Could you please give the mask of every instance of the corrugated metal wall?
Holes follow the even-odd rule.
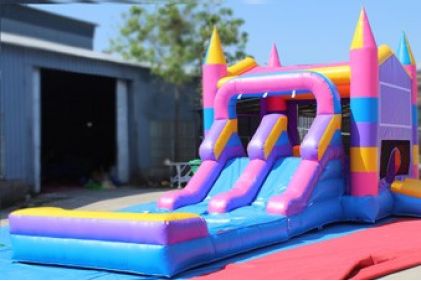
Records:
[[[28,179],[29,165],[29,142],[31,134],[30,129],[26,124],[30,121],[28,113],[28,101],[31,97],[30,94],[24,94],[29,91],[28,87],[31,80],[30,74],[26,68],[29,68],[25,63],[26,59],[24,50],[20,50],[2,45],[2,80],[1,89],[1,122],[3,143],[4,147],[2,150],[4,154],[2,158],[4,162],[3,164],[4,170],[2,174],[8,179]]]
[[[4,140],[2,157],[5,179],[11,179],[23,180],[29,183],[33,182],[33,157],[34,153],[32,141],[33,130],[32,125],[32,92],[32,74],[34,68],[46,68],[112,77],[128,81],[129,87],[129,144],[131,177],[144,176],[164,172],[162,168],[162,156],[153,155],[157,150],[152,147],[160,146],[160,150],[164,147],[170,147],[172,140],[166,133],[160,135],[157,130],[171,131],[174,106],[173,102],[172,87],[166,86],[150,75],[147,69],[115,63],[84,58],[3,44],[1,56],[2,81],[1,85],[0,112],[1,135]],[[195,135],[192,127],[194,115],[193,109],[188,99],[192,98],[192,92],[184,91],[183,102],[181,106],[182,130],[187,137]],[[193,142],[191,146],[185,145],[183,149],[184,158],[191,159],[197,150]],[[160,124],[161,129],[156,129],[156,124]],[[164,150],[165,155],[170,150]],[[166,155],[170,158],[171,154]]]

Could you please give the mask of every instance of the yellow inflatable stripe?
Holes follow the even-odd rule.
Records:
[[[269,155],[283,131],[285,131],[287,127],[287,117],[283,116],[278,119],[270,133],[266,140],[264,144],[264,153],[265,159],[267,159]]]
[[[394,181],[391,186],[392,191],[398,193],[418,198],[421,198],[421,181],[416,179],[408,178],[407,178],[403,181]]]
[[[214,153],[216,159],[218,159],[223,150],[228,142],[231,135],[237,131],[237,119],[230,119],[225,126],[222,131],[215,144]]]
[[[256,61],[252,58],[251,57],[247,57],[242,60],[229,67],[228,67],[227,71],[230,76],[239,75],[248,71],[257,66],[257,65]]]
[[[220,79],[219,80],[217,83],[217,87],[219,88],[223,86],[224,84],[237,77],[239,77],[235,75],[233,76],[226,76]]]
[[[49,217],[78,218],[85,219],[121,220],[155,222],[174,221],[200,217],[196,214],[188,213],[135,213],[113,212],[92,211],[72,210],[67,210],[59,208],[47,207],[42,207],[38,208],[30,208],[14,211],[11,215],[26,216]]]
[[[308,69],[309,71],[313,71],[321,74],[325,76],[329,79],[335,84],[349,84],[350,78],[350,69],[349,65],[340,65],[342,66],[321,67]],[[216,87],[220,88],[225,84],[231,80],[239,76],[237,75],[231,75],[221,78],[218,82]]]
[[[246,58],[231,66],[227,68],[228,75],[220,79],[217,83],[217,87],[219,88],[231,80],[248,71],[252,69],[257,66],[257,62],[252,58],[250,57],[246,57]]]
[[[328,78],[335,84],[348,84],[350,79],[350,67],[347,63],[347,65],[322,67],[309,69],[311,71],[317,72],[324,75]],[[386,61],[388,58],[394,54],[391,48],[387,45],[383,44],[378,47],[378,61],[379,65]]]
[[[350,151],[351,163],[351,172],[378,172],[378,160],[377,162],[378,154],[378,147],[351,147]]]
[[[364,44],[363,22],[364,15],[363,11],[361,11],[358,21],[356,26],[354,35],[352,41],[350,49],[356,49],[361,48]]]
[[[413,145],[412,150],[412,164],[414,165],[418,165],[419,163],[419,145]]]
[[[349,84],[350,78],[350,67],[347,63],[346,65],[310,68],[307,70],[312,71],[322,74],[332,81],[335,85],[342,84]],[[380,66],[384,62],[394,54],[391,48],[387,45],[384,44],[378,47],[378,62]],[[234,70],[229,71],[231,67],[234,67],[238,64],[231,66],[228,70],[229,76],[225,76],[218,81],[217,86],[219,88],[229,81],[239,76],[239,74],[234,73]]]
[[[320,140],[319,146],[318,149],[318,159],[320,160],[323,156],[336,131],[341,129],[341,114],[337,114],[332,117],[325,131]]]
[[[378,61],[379,65],[386,61],[389,58],[394,54],[390,47],[387,45],[383,44],[378,47]]]
[[[350,66],[348,65],[340,65],[342,66],[337,66],[323,67],[308,69],[311,71],[313,71],[321,74],[325,76],[329,79],[335,84],[349,84],[350,78]]]

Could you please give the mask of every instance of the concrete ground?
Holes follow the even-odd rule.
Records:
[[[120,209],[137,204],[144,203],[156,200],[160,195],[170,189],[160,188],[147,188],[121,187],[116,189],[100,190],[93,190],[82,188],[68,188],[59,190],[56,192],[41,194],[31,199],[26,202],[4,210],[0,210],[0,226],[6,224],[8,214],[13,210],[25,207],[33,207],[48,206],[59,207],[69,209],[81,209],[90,210],[111,211]]]
[[[110,211],[120,209],[137,204],[153,201],[157,199],[163,192],[168,191],[168,189],[158,188],[144,188],[122,187],[117,189],[105,190],[91,190],[79,188],[69,188],[52,193],[41,194],[25,203],[5,210],[0,210],[0,226],[7,224],[7,217],[10,212],[16,209],[24,207],[47,206],[52,206],[70,209],[101,210],[106,210]],[[380,278],[384,280],[421,280],[421,266],[418,266]]]

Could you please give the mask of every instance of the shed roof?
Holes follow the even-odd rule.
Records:
[[[75,47],[43,40],[20,35],[13,34],[4,32],[0,32],[0,42],[3,44],[8,44],[26,48],[35,49],[50,52],[79,57],[88,59],[104,61],[113,63],[126,65],[136,67],[148,68],[148,64],[125,60],[114,56],[110,54],[98,52],[87,49]]]
[[[93,36],[95,27],[98,25],[95,23],[59,14],[54,13],[24,4],[7,4],[7,1],[2,7],[2,17],[29,24],[46,28],[50,28],[91,37]]]

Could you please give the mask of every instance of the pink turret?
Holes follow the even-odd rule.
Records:
[[[268,66],[271,67],[281,67],[281,64],[279,58],[277,49],[275,44],[273,44],[270,55]]]
[[[350,67],[351,71],[350,86],[350,108],[352,117],[351,122],[351,137],[350,160],[351,175],[350,178],[350,193],[355,196],[377,195],[379,183],[379,152],[377,144],[378,118],[379,76],[379,69],[378,62],[377,47],[366,13],[364,9],[362,9],[355,31],[350,50]]]
[[[203,107],[203,118],[204,134],[206,135],[208,131],[211,127],[214,119],[214,111],[213,104],[214,100],[217,90],[217,84],[219,80],[223,77],[227,75],[227,67],[224,54],[219,36],[216,28],[214,28],[210,41],[206,56],[205,63],[202,67],[202,83],[203,91],[202,89]]]
[[[271,96],[273,97],[268,97],[264,99],[264,103],[263,110],[264,108],[264,113],[285,113],[286,109],[287,109],[286,105],[285,100],[283,97],[279,96]],[[269,68],[280,67],[282,67],[281,66],[276,45],[274,44],[273,44],[269,57],[269,61],[268,66]]]

